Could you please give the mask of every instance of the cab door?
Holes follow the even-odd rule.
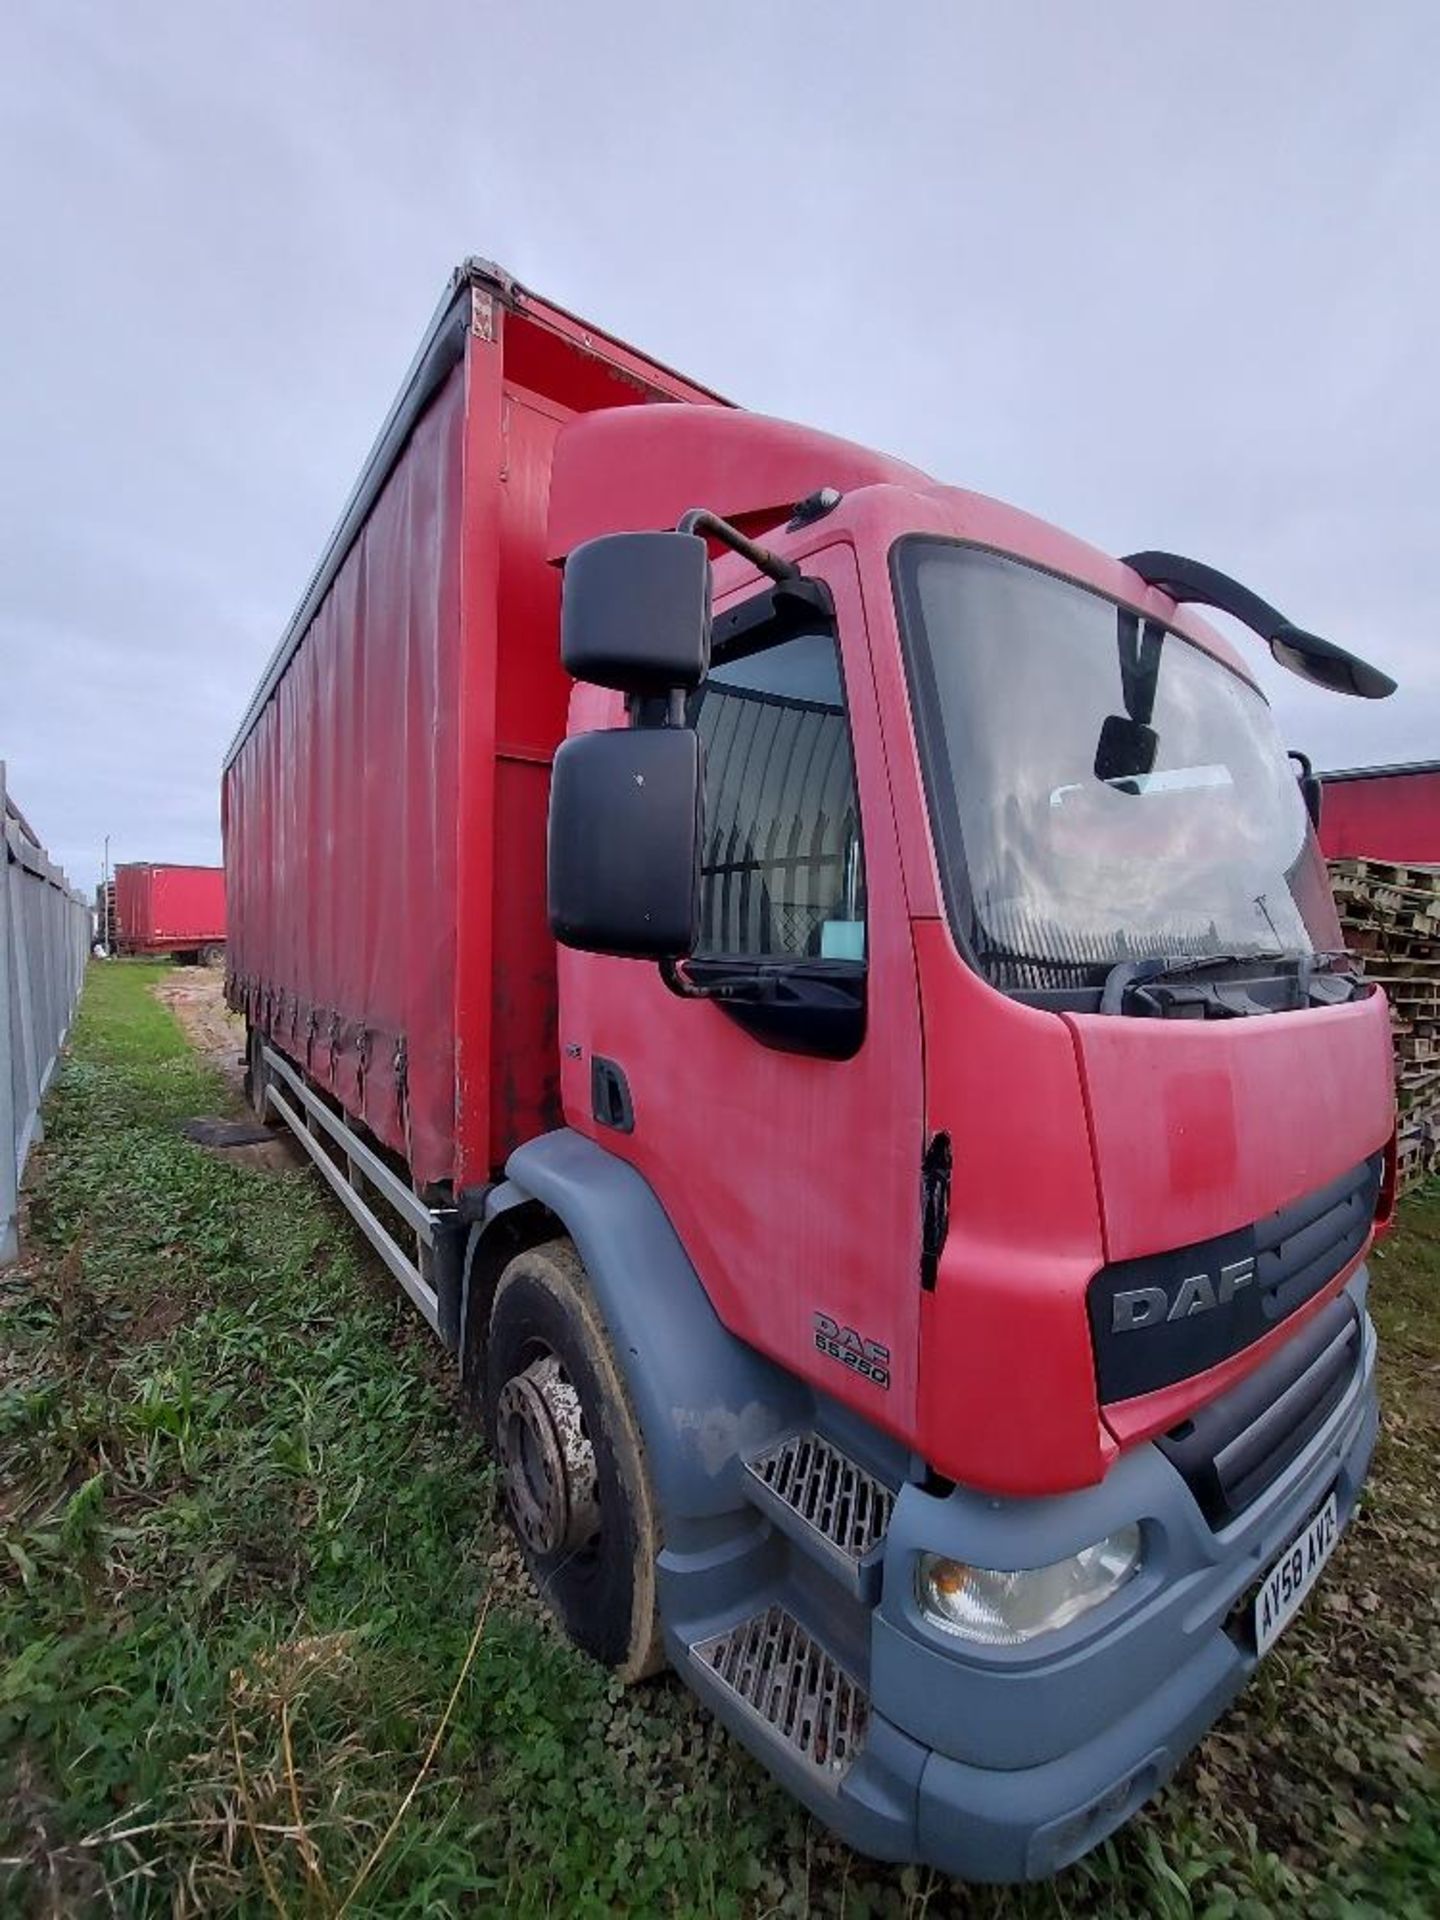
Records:
[[[705,788],[700,942],[688,972],[702,986],[741,976],[771,979],[770,1008],[677,996],[653,964],[560,951],[562,1085],[568,1123],[636,1166],[661,1200],[722,1322],[741,1338],[897,1435],[913,1434],[920,1286],[922,1059],[916,976],[855,554],[839,543],[803,560],[803,575],[824,589],[807,605],[755,578],[722,594],[718,565],[714,667],[689,711],[704,744]],[[834,1015],[807,1021],[795,1004],[819,1001]],[[860,1023],[845,1024],[846,995],[864,1007]],[[594,1091],[619,1075],[626,1098]]]

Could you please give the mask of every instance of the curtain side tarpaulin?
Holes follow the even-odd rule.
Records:
[[[1423,763],[1368,775],[1324,776],[1323,803],[1319,833],[1322,848],[1328,858],[1367,857],[1393,864],[1440,865],[1440,766]]]
[[[231,990],[249,1017],[387,1145],[406,1156],[420,1185],[453,1177],[456,852],[463,368],[457,368],[418,425],[297,651],[226,774],[225,811]]]

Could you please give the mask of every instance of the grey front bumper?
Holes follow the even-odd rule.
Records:
[[[1212,1532],[1179,1474],[1153,1444],[1128,1452],[1099,1487],[1048,1500],[1002,1500],[959,1489],[942,1499],[912,1486],[902,1490],[888,1534],[882,1602],[874,1617],[871,1645],[872,1722],[866,1753],[827,1817],[855,1845],[890,1857],[918,1858],[965,1879],[1010,1881],[1050,1875],[1104,1839],[1161,1785],[1243,1685],[1257,1661],[1235,1619],[1241,1602],[1333,1489],[1343,1526],[1367,1471],[1377,1432],[1374,1332],[1363,1312],[1364,1270],[1349,1283],[1362,1312],[1363,1350],[1355,1381],[1329,1420],[1274,1484],[1229,1526]],[[1036,1644],[1014,1649],[974,1648],[926,1622],[915,1599],[915,1563],[922,1551],[989,1566],[1039,1566],[1059,1559],[1137,1519],[1145,1532],[1142,1573],[1094,1614]]]

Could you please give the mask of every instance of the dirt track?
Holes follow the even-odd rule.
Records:
[[[223,1073],[228,1083],[238,1092],[243,1088],[244,1021],[225,1007],[223,995],[224,975],[220,968],[177,966],[154,986],[153,992],[176,1016],[197,1052]]]
[[[175,967],[151,989],[156,996],[174,1013],[196,1053],[223,1076],[237,1103],[244,1100],[244,1053],[245,1031],[243,1019],[226,1008],[223,996],[223,973],[219,968]],[[283,1125],[276,1124],[270,1138],[237,1143],[213,1142],[213,1150],[234,1163],[282,1171],[305,1165],[304,1157]]]

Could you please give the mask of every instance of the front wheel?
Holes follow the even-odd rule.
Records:
[[[521,1252],[505,1266],[493,1301],[485,1361],[485,1419],[492,1455],[499,1466],[508,1513],[536,1587],[575,1643],[628,1681],[653,1671],[664,1661],[654,1598],[659,1528],[638,1424],[575,1250],[567,1240],[555,1240]]]

